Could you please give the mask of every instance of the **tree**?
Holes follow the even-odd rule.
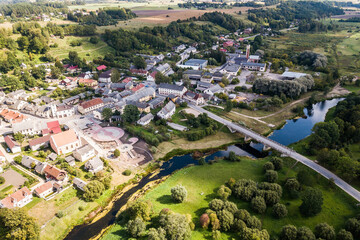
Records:
[[[156,84],[165,83],[171,83],[171,79],[168,77],[164,76],[161,72],[157,72],[155,75],[155,82]]]
[[[207,229],[210,223],[210,219],[208,214],[206,213],[205,213],[201,215],[199,220],[200,222],[200,226],[205,229]]]
[[[21,144],[24,140],[25,136],[20,132],[16,133],[14,135],[14,140],[15,140]]]
[[[135,219],[139,217],[145,221],[149,221],[151,213],[152,205],[150,201],[143,201],[140,200],[130,203],[130,205],[128,209],[129,214],[131,219]]]
[[[265,174],[265,180],[268,182],[273,183],[277,181],[278,177],[278,173],[276,171],[272,170],[267,170]]]
[[[86,201],[94,201],[94,200],[99,198],[103,193],[105,189],[103,183],[97,180],[94,180],[86,185],[84,188],[84,192],[83,196]]]
[[[111,117],[113,114],[112,110],[109,108],[104,108],[102,112],[102,116],[105,121],[109,121]]]
[[[231,100],[227,100],[226,103],[225,109],[223,109],[227,112],[230,112],[232,110],[233,106],[233,104]]]
[[[265,212],[266,210],[266,203],[263,197],[258,196],[258,197],[253,198],[251,201],[251,206],[254,211],[261,214]]]
[[[305,226],[301,227],[300,227],[297,232],[297,240],[315,240],[316,238],[312,231],[307,227],[303,227]]]
[[[140,56],[136,56],[134,59],[134,64],[137,69],[145,69],[147,65],[144,58]]]
[[[344,230],[346,229],[342,229],[338,232],[337,237],[336,239],[339,240],[352,240],[354,239],[351,233],[351,232]]]
[[[297,236],[297,228],[293,225],[285,225],[284,227],[283,225],[280,235],[280,239],[283,240],[296,240]]]
[[[30,217],[23,209],[17,209],[19,208],[14,209],[0,208],[0,234],[2,239],[17,240],[35,240],[39,238],[39,228],[36,223],[34,218]]]
[[[321,212],[322,208],[323,201],[322,192],[319,190],[311,188],[307,188],[301,198],[302,199],[302,203],[300,207],[299,206],[300,211],[303,215],[308,217],[317,215],[317,214]]]
[[[111,82],[115,83],[119,82],[121,76],[119,71],[117,69],[113,69],[111,72]]]
[[[189,239],[191,234],[191,230],[189,224],[189,222],[185,215],[183,215],[176,213],[161,213],[160,215],[159,222],[162,227],[166,232],[166,239],[171,240],[182,240]]]
[[[351,232],[355,240],[356,239],[360,239],[360,221],[358,219],[354,218],[351,218],[347,220],[345,224],[345,229],[350,232]]]
[[[275,168],[272,162],[266,162],[263,166],[264,171],[266,172],[268,170],[274,170]]]
[[[230,151],[228,157],[226,159],[232,162],[239,161],[240,161],[240,157],[236,155],[237,154],[233,151]]]
[[[272,162],[275,168],[276,171],[277,169],[277,171],[282,169],[283,167],[283,160],[281,158],[277,157],[272,157],[270,161]]]
[[[153,228],[150,228],[148,234],[148,240],[166,240],[166,231],[162,228],[161,227],[157,229]]]
[[[123,120],[128,123],[132,123],[138,120],[139,118],[140,113],[138,109],[135,105],[126,105],[124,109],[124,112],[122,116]]]
[[[217,194],[221,199],[226,200],[227,200],[229,196],[230,196],[232,192],[230,188],[229,188],[224,185],[222,185],[217,192]]]
[[[262,230],[246,227],[246,228],[242,230],[239,234],[241,238],[239,239],[244,240],[252,240],[257,239],[266,240],[270,240],[270,236],[267,231],[267,230],[264,229]]]
[[[186,188],[180,185],[178,185],[172,188],[171,189],[171,195],[172,199],[176,201],[176,202],[180,202],[180,203],[184,201],[185,200],[187,195],[187,191]]]
[[[293,178],[290,178],[286,180],[285,184],[285,188],[289,191],[298,191],[300,188],[300,184],[297,179]]]
[[[300,170],[297,175],[297,179],[299,182],[300,183],[308,186],[312,186],[313,185],[315,181],[313,175],[307,170]]]
[[[114,151],[114,155],[115,157],[119,157],[120,156],[120,152],[119,149],[115,149]]]
[[[316,237],[320,239],[327,240],[335,240],[336,233],[333,227],[326,223],[320,223],[315,226],[315,228],[314,232]]]
[[[223,209],[224,205],[224,202],[222,200],[218,199],[212,199],[214,200],[210,201],[209,205],[210,209],[211,209],[216,212],[217,212]]]
[[[283,204],[278,203],[273,206],[273,213],[274,217],[278,218],[282,218],[286,216],[287,216],[288,212],[288,211],[285,205]]]
[[[225,231],[229,231],[233,223],[234,219],[234,217],[232,213],[227,210],[223,209],[224,210],[219,211],[218,216],[220,222],[221,228]]]
[[[129,220],[129,221],[126,226],[127,230],[131,236],[136,238],[141,236],[145,230],[146,229],[146,225],[145,224],[141,218],[137,217],[137,218],[133,220]]]
[[[221,232],[219,230],[216,230],[212,231],[212,239],[216,240],[220,240],[221,238]]]

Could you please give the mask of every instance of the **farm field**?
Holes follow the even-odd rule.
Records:
[[[76,37],[72,36],[70,37],[66,37],[63,39],[58,38],[54,39],[51,39],[50,44],[58,43],[58,48],[51,48],[49,52],[53,57],[57,57],[60,59],[66,58],[69,51],[76,51],[81,59],[84,58],[88,61],[92,60],[98,57],[103,57],[105,54],[113,51],[113,49],[104,42],[100,40],[97,44],[93,44],[89,42],[89,37]],[[71,47],[70,44],[73,41],[81,41],[83,45],[79,46]]]
[[[262,165],[268,160],[264,159],[255,160],[243,157],[238,163],[223,161],[210,165],[194,166],[183,169],[175,173],[164,182],[148,192],[142,199],[149,200],[152,202],[155,215],[163,208],[168,208],[176,212],[183,214],[191,214],[196,227],[192,234],[192,239],[208,239],[211,235],[210,231],[199,230],[199,217],[206,209],[210,200],[216,197],[216,192],[219,186],[223,184],[231,177],[236,179],[245,178],[259,181],[263,181],[263,174]],[[288,224],[293,224],[297,226],[307,226],[313,229],[317,223],[326,222],[333,225],[337,231],[343,226],[345,220],[356,213],[355,206],[355,202],[339,189],[329,189],[327,186],[327,181],[313,172],[317,180],[318,185],[314,186],[322,191],[324,199],[323,209],[321,213],[314,217],[310,218],[305,218],[300,215],[298,208],[302,201],[298,199],[293,200],[283,197],[281,202],[287,205],[289,213],[287,217],[279,220],[272,218],[270,213],[272,209],[268,209],[266,213],[262,215],[256,214],[251,210],[249,203],[232,198],[230,200],[236,202],[239,208],[246,208],[252,215],[256,215],[262,222],[264,228],[268,230],[270,234],[274,235],[278,234],[282,226]],[[279,183],[290,177],[294,177],[299,170],[306,168],[302,165],[298,164],[293,167],[294,161],[290,159],[286,159],[285,163],[286,167],[279,172]],[[177,204],[173,203],[170,194],[170,189],[179,184],[183,185],[188,191],[188,197],[184,203]],[[118,225],[114,225],[110,232],[103,239],[107,240],[118,239],[126,234],[122,226]],[[222,239],[228,239],[235,236],[222,233]]]

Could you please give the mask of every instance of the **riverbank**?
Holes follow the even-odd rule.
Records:
[[[166,180],[147,192],[141,199],[151,201],[153,205],[153,219],[164,208],[168,208],[175,212],[183,214],[190,214],[196,227],[192,234],[191,239],[208,239],[211,235],[211,231],[202,230],[198,224],[199,217],[208,206],[209,201],[216,196],[216,192],[219,186],[225,183],[228,179],[232,177],[236,179],[245,178],[260,182],[263,181],[263,170],[262,166],[268,159],[262,159],[254,160],[246,157],[242,157],[240,162],[230,162],[222,160],[217,163],[203,165],[193,166],[179,170],[173,174]],[[311,175],[317,180],[313,187],[317,187],[322,191],[324,200],[323,210],[319,215],[309,218],[302,217],[299,213],[298,208],[301,204],[301,200],[284,197],[281,202],[287,205],[289,213],[287,217],[282,219],[274,219],[271,215],[271,208],[267,210],[267,213],[262,215],[257,214],[252,211],[249,203],[231,198],[240,208],[247,209],[251,214],[256,216],[262,221],[264,228],[268,230],[271,235],[278,234],[282,226],[288,224],[293,224],[297,226],[307,226],[313,229],[317,223],[326,222],[334,226],[337,230],[341,228],[346,219],[356,213],[355,201],[338,188],[333,189],[329,188],[328,181],[313,171],[311,171]],[[296,176],[299,171],[307,168],[300,164],[294,164],[295,161],[287,158],[284,162],[285,168],[279,172],[279,183],[281,183],[287,178]],[[125,239],[129,238],[124,228],[124,224],[115,223],[109,230],[102,239],[106,240]],[[170,189],[179,184],[186,188],[188,192],[188,196],[185,202],[180,204],[174,204],[170,196]],[[226,239],[237,236],[232,234],[222,233],[222,239]]]

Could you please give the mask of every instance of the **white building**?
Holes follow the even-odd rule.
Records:
[[[73,156],[79,161],[83,162],[88,160],[96,156],[95,149],[88,144],[85,145],[77,149],[73,152]]]
[[[103,161],[98,157],[96,157],[90,160],[85,163],[85,169],[94,174],[102,170],[103,170],[104,166]]]
[[[40,198],[44,198],[54,192],[53,189],[53,182],[51,181],[49,181],[41,185],[34,190],[34,194],[38,196]]]
[[[78,111],[82,114],[86,114],[104,106],[104,103],[102,99],[98,98],[94,98],[94,99],[81,103],[78,106]]]
[[[181,97],[187,90],[188,89],[184,86],[180,86],[172,84],[162,83],[161,83],[158,88],[158,91],[160,95],[168,96],[168,95],[172,94],[176,96],[180,96]]]
[[[43,129],[47,129],[47,126],[45,122],[43,121],[31,120],[33,121],[27,121],[14,124],[13,125],[12,127],[13,131],[14,134],[19,133],[23,134],[24,135],[40,135]]]
[[[0,201],[0,207],[3,208],[8,208],[10,209],[18,207],[21,208],[23,207],[32,201],[33,197],[30,191],[27,187],[24,187],[19,190],[5,198]]]
[[[137,124],[144,126],[150,123],[154,118],[153,114],[149,113],[148,114],[144,116],[137,121]]]
[[[71,116],[75,115],[75,109],[74,107],[70,105],[64,105],[66,104],[58,106],[52,105],[51,106],[52,116],[55,118],[62,118]]]
[[[157,114],[157,116],[163,119],[167,119],[171,117],[174,113],[175,114],[176,107],[174,103],[171,101],[169,101]]]

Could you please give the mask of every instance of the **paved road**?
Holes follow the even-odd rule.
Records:
[[[334,179],[335,184],[355,199],[360,202],[360,192],[344,181],[336,175],[313,161],[309,159],[289,148],[268,138],[261,135],[249,129],[236,124],[220,117],[198,106],[190,105],[188,106],[202,113],[207,113],[209,117],[231,128],[232,129],[237,131],[257,141],[262,143],[267,146],[272,148],[300,162],[309,167],[323,176],[328,179]]]

